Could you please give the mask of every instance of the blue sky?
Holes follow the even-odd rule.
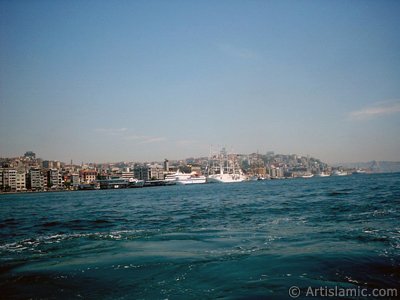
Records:
[[[398,1],[95,1],[0,1],[0,157],[21,155],[31,149],[43,158],[80,162],[131,161],[173,159],[208,155],[210,145],[222,145],[241,153],[274,151],[278,153],[294,153],[314,156],[331,163],[336,162],[379,160],[400,160],[400,5]]]

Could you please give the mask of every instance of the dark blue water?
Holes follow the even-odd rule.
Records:
[[[288,287],[295,285],[304,293],[308,286],[327,286],[381,288],[400,288],[400,174],[379,174],[338,177],[284,180],[227,184],[215,184],[117,190],[0,195],[0,298],[101,299],[288,299]]]

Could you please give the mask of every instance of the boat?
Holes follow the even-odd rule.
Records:
[[[242,175],[240,174],[230,174],[224,173],[226,174],[217,174],[209,175],[207,178],[207,182],[214,183],[230,183],[241,182],[247,179]]]
[[[193,184],[200,184],[205,183],[207,182],[207,178],[204,176],[198,175],[200,176],[190,176],[189,178],[183,179],[179,179],[175,182],[178,184],[184,185]]]
[[[316,174],[317,177],[329,177],[330,175],[330,174],[323,172]]]
[[[247,177],[243,173],[238,164],[237,155],[233,154],[228,154],[224,147],[218,154],[210,156],[209,163],[208,171],[207,182],[214,183],[234,183],[241,182],[247,180]]]
[[[308,173],[305,174],[300,177],[305,178],[310,178],[314,177],[314,174]]]
[[[129,178],[128,182],[128,186],[126,187],[131,188],[142,188],[144,185],[144,180],[140,180],[135,178]]]
[[[206,183],[206,177],[198,174],[199,173],[194,172],[190,173],[185,173],[179,171],[179,170],[175,173],[166,175],[165,180],[167,182],[173,182],[177,184],[185,185],[192,184],[199,184]]]
[[[260,180],[258,176],[255,175],[250,177],[247,179],[250,181],[256,181]]]
[[[360,169],[358,169],[354,171],[353,174],[366,174],[367,173],[366,170]]]
[[[139,180],[135,178],[131,178],[127,179],[123,178],[110,178],[112,179],[99,180],[97,181],[101,189],[111,189],[132,188],[140,188],[144,186],[144,182],[143,180]]]
[[[335,170],[332,175],[335,176],[346,176],[349,174],[345,171],[337,170]]]
[[[93,183],[87,184],[83,183],[85,184],[79,184],[78,187],[79,190],[96,190],[100,189],[100,187],[97,183]]]
[[[163,180],[148,180],[150,181],[145,181],[144,186],[145,187],[151,187],[166,186],[175,185],[176,183],[175,181]]]

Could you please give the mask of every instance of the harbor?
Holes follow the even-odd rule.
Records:
[[[366,167],[331,166],[318,159],[309,156],[276,154],[272,152],[264,154],[255,153],[249,154],[239,154],[232,152],[228,152],[224,147],[206,157],[193,158],[181,160],[171,160],[166,159],[162,162],[83,163],[79,165],[57,161],[44,160],[36,157],[35,153],[31,151],[26,152],[23,156],[12,158],[0,158],[0,193],[44,192],[109,189],[118,189],[181,185],[186,185],[212,183],[237,183],[249,181],[278,180],[300,178],[298,179],[322,178],[334,176],[342,176],[359,175],[382,172],[388,168],[381,168],[379,162],[372,162]],[[393,163],[389,170],[400,170],[400,165]]]

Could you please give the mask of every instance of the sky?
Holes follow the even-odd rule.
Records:
[[[16,157],[31,149],[41,158],[70,162],[152,161],[207,156],[211,146],[222,145],[238,153],[268,152],[314,156],[328,163],[379,160],[400,161],[400,1],[268,1],[264,0],[228,1],[108,1],[92,0],[10,1],[0,0],[0,157]]]

